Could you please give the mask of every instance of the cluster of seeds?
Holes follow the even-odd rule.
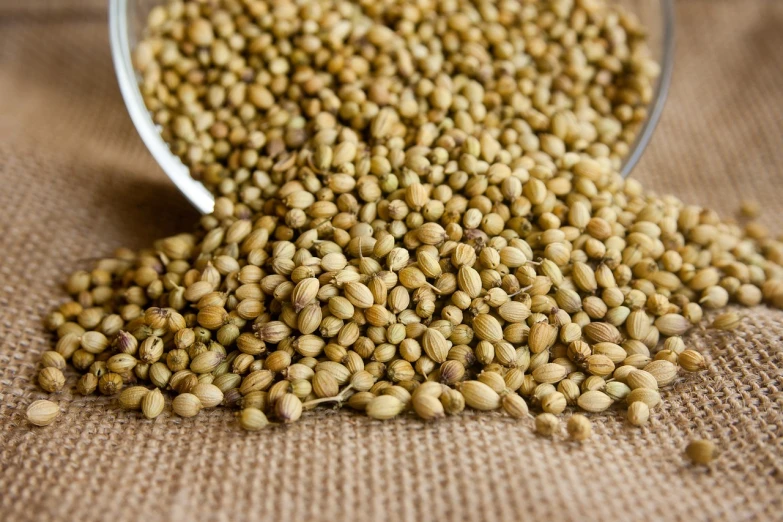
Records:
[[[240,409],[239,422],[246,430],[261,430],[272,419],[288,424],[319,404],[344,405],[385,420],[412,411],[427,420],[460,413],[465,407],[523,418],[535,407],[537,432],[548,436],[559,432],[559,416],[569,407],[593,414],[626,404],[630,424],[643,425],[661,401],[660,389],[708,365],[703,355],[688,346],[682,336],[702,322],[703,311],[723,308],[729,303],[783,305],[783,246],[758,225],[722,222],[714,212],[644,192],[637,182],[620,178],[617,168],[644,114],[656,68],[646,55],[642,31],[632,17],[598,1],[276,2],[225,2],[171,2],[150,14],[150,35],[137,54],[148,104],[173,148],[218,195],[213,213],[202,217],[194,232],[166,238],[142,252],[123,250],[68,278],[66,289],[74,297],[46,319],[59,338],[55,350],[43,354],[39,384],[50,393],[63,389],[67,362],[83,374],[75,385],[81,394],[118,395],[119,405],[154,419],[166,406],[164,391],[177,393],[170,407],[183,418],[220,405]],[[574,413],[566,426],[571,439],[586,440],[592,432],[588,418]],[[728,331],[740,323],[737,312],[720,313],[711,325]]]
[[[646,116],[659,68],[649,56],[643,28],[633,16],[595,0],[419,0],[415,1],[365,0],[254,1],[224,0],[216,2],[172,1],[149,14],[147,37],[137,47],[133,60],[142,78],[140,85],[146,104],[172,150],[188,166],[191,174],[213,191],[261,211],[260,195],[272,196],[282,183],[272,174],[275,160],[311,146],[339,146],[332,157],[319,152],[310,168],[345,174],[345,163],[354,156],[349,143],[385,147],[390,153],[373,153],[372,172],[390,192],[402,184],[395,158],[401,161],[410,147],[443,148],[447,153],[470,135],[481,141],[484,161],[506,163],[543,153],[551,163],[574,151],[605,159],[618,170]],[[416,154],[405,167],[425,177],[433,165],[442,165],[441,152]],[[434,186],[444,181],[430,174]]]

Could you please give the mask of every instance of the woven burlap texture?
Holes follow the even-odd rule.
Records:
[[[739,332],[694,331],[686,342],[710,356],[708,371],[680,379],[664,396],[648,428],[628,427],[621,412],[592,416],[595,434],[585,445],[539,438],[532,433],[531,423],[495,414],[469,413],[432,424],[406,418],[382,424],[348,412],[325,411],[308,414],[297,424],[249,434],[239,429],[230,411],[219,409],[185,420],[166,413],[152,422],[118,409],[113,399],[80,397],[71,390],[76,376],[69,374],[69,387],[55,397],[63,413],[52,427],[33,429],[23,417],[29,402],[46,396],[33,384],[39,353],[52,347],[52,338],[41,326],[42,315],[65,298],[60,285],[65,274],[122,245],[141,247],[157,237],[189,229],[197,216],[150,157],[133,128],[118,92],[109,53],[104,0],[0,2],[0,371],[0,521],[306,520],[310,521],[681,520],[781,520],[783,496],[782,397],[783,313],[761,308],[750,310]],[[678,0],[678,35],[674,84],[663,121],[634,176],[649,186],[732,215],[741,197],[756,197],[766,209],[766,224],[780,231],[783,190],[783,72],[783,3],[776,0]],[[683,460],[682,449],[694,436],[714,439],[723,453],[710,469],[694,469]]]

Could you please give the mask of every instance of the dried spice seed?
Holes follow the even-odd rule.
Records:
[[[187,418],[197,415],[202,408],[202,404],[196,395],[189,393],[183,393],[175,397],[172,403],[172,411],[179,416]]]
[[[141,409],[141,405],[144,397],[149,393],[149,390],[143,386],[132,386],[122,390],[118,397],[118,404],[122,409],[133,410],[137,410]]]
[[[161,414],[165,405],[165,400],[161,391],[157,388],[144,395],[141,401],[141,409],[142,413],[147,419],[151,419],[155,418]]]
[[[550,437],[556,434],[560,428],[560,422],[558,418],[552,414],[548,413],[543,413],[536,416],[535,423],[535,428],[537,433],[544,436]]]
[[[504,394],[502,398],[502,407],[505,412],[512,417],[519,419],[529,417],[529,412],[527,404],[522,397],[514,393]]]
[[[629,423],[635,426],[642,426],[647,424],[650,414],[649,406],[645,402],[637,401],[630,404],[627,412],[627,416]]]
[[[425,420],[430,420],[439,418],[445,416],[445,411],[443,406],[438,397],[421,393],[413,396],[412,405],[414,410],[418,416]]]
[[[678,355],[678,364],[685,370],[691,372],[700,371],[706,369],[707,365],[706,361],[703,355],[693,350],[685,350]]]
[[[465,404],[470,407],[479,410],[484,411],[497,410],[501,405],[500,395],[488,385],[480,381],[466,381],[458,388],[465,400]]]
[[[239,414],[239,422],[242,428],[248,431],[257,431],[262,429],[269,425],[269,422],[265,414],[259,409],[251,407],[245,407]]]
[[[397,416],[404,410],[405,404],[396,397],[389,395],[384,395],[373,398],[366,406],[366,411],[367,415],[374,419],[383,420],[387,420]]]
[[[584,393],[577,399],[577,403],[582,410],[593,413],[598,413],[606,410],[612,405],[613,401],[608,395],[600,391],[594,391],[588,391]]]
[[[706,440],[694,440],[688,444],[685,450],[686,455],[693,464],[702,465],[709,465],[715,458],[717,454],[717,448],[713,442]]]
[[[584,441],[590,438],[592,434],[592,426],[589,420],[581,414],[574,414],[569,419],[567,423],[567,431],[571,439],[577,441]]]
[[[38,373],[38,383],[41,388],[48,392],[52,393],[59,392],[63,387],[65,383],[65,377],[60,369],[53,367],[45,367]]]
[[[47,426],[53,423],[59,414],[59,406],[51,401],[45,400],[37,400],[29,405],[26,411],[26,417],[30,423],[36,426]]]

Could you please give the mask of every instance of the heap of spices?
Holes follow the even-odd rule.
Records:
[[[150,12],[148,36],[135,53],[145,99],[171,148],[216,195],[214,211],[200,219],[194,231],[166,238],[139,252],[123,249],[68,278],[66,289],[74,298],[51,313],[45,324],[57,334],[56,357],[46,354],[40,382],[55,392],[64,360],[84,375],[76,386],[81,393],[118,394],[118,403],[153,419],[165,408],[164,391],[173,394],[172,411],[186,418],[219,404],[237,409],[241,427],[258,431],[274,420],[290,424],[318,405],[346,406],[383,421],[413,412],[427,421],[461,413],[466,407],[524,418],[536,410],[535,430],[547,436],[559,431],[561,412],[577,408],[595,414],[626,404],[630,424],[642,426],[661,401],[660,391],[689,371],[704,370],[710,363],[681,337],[702,323],[704,311],[732,303],[783,306],[783,245],[758,228],[748,230],[720,220],[715,212],[644,191],[637,181],[622,179],[617,170],[645,115],[658,67],[648,57],[643,30],[632,16],[602,2],[518,1],[347,2],[201,2],[177,0]],[[568,434],[579,441],[590,436],[590,422],[572,414]],[[713,320],[716,330],[736,329],[742,318],[730,310]]]

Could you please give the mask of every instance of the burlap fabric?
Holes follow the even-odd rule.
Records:
[[[117,88],[109,55],[104,1],[5,1],[0,4],[0,350],[0,521],[263,520],[516,520],[710,520],[781,520],[783,507],[782,387],[783,351],[783,313],[760,308],[750,311],[745,326],[733,334],[694,332],[687,342],[710,356],[710,370],[681,380],[664,394],[665,402],[645,429],[627,427],[622,412],[593,417],[595,436],[585,445],[537,438],[529,425],[498,414],[466,414],[429,425],[409,418],[381,424],[347,412],[308,413],[297,425],[254,433],[241,432],[230,412],[219,409],[185,420],[166,413],[152,422],[119,410],[110,398],[81,398],[68,389],[56,397],[63,413],[54,426],[33,430],[23,417],[29,402],[45,396],[33,383],[39,354],[53,344],[41,324],[42,315],[65,297],[59,285],[65,274],[120,245],[142,247],[155,237],[189,228],[197,216],[150,157],[131,125]],[[673,88],[663,121],[634,176],[649,186],[732,214],[741,197],[755,197],[765,205],[767,224],[780,230],[783,192],[783,2],[776,0],[679,0],[677,56]],[[695,469],[685,463],[681,451],[692,437],[710,437],[723,452],[711,469]]]

